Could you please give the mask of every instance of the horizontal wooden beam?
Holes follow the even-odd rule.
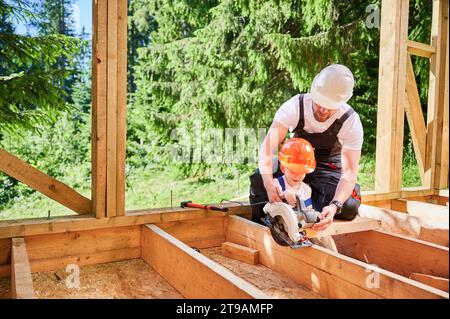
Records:
[[[0,171],[1,171],[34,189],[79,214],[87,214],[91,213],[91,201],[74,190],[65,184],[51,177],[11,154],[0,148]]]
[[[421,187],[414,188],[405,188],[401,190],[403,191],[397,192],[385,193],[381,193],[374,191],[362,191],[362,202],[367,204],[379,201],[402,198],[407,199],[411,197],[416,197],[420,196],[422,197],[435,195],[436,191],[434,190]]]
[[[215,216],[225,216],[228,214],[246,214],[250,211],[250,207],[245,207],[235,204],[226,204],[229,210],[227,213],[216,211],[212,211],[190,208],[172,208],[149,209],[133,211],[128,211],[126,216],[111,218],[96,219],[92,216],[56,217],[50,220],[46,218],[23,220],[0,221],[0,238],[9,238],[22,236],[26,236],[73,231],[78,231],[104,228],[146,224],[149,223],[159,223],[194,219]]]
[[[397,203],[404,203],[406,210],[405,212],[413,216],[416,216],[428,221],[438,223],[444,225],[449,225],[449,210],[448,206],[438,205],[419,201],[399,199],[394,201]],[[395,211],[394,207],[391,208]]]
[[[449,229],[448,225],[437,223],[415,216],[383,208],[362,204],[359,209],[359,215],[363,217],[379,220],[381,223],[381,230],[386,232],[404,235],[410,237],[412,237],[444,246],[448,247],[449,241]]]
[[[220,299],[225,298],[229,299],[244,298],[268,298],[268,296],[254,286],[240,278],[224,267],[209,259],[191,248],[179,240],[164,231],[155,225],[144,225],[142,229],[142,258],[146,262],[163,277],[179,292],[186,298],[207,298]]]
[[[33,284],[28,256],[24,238],[12,238],[11,261],[11,271],[12,291],[12,295],[14,299],[37,299],[33,288]]]
[[[408,278],[411,273],[421,273],[443,277],[448,277],[449,273],[449,251],[448,247],[441,246],[412,238],[379,231],[366,231],[364,232],[352,233],[334,236],[335,243],[340,253],[370,264],[376,264],[377,266]]]
[[[168,222],[158,223],[157,225],[166,232],[180,240],[187,245],[199,249],[214,247],[220,246],[225,240],[225,231],[224,226],[225,220],[225,216],[211,216],[201,218]]]
[[[323,231],[317,232],[307,229],[308,236],[312,238],[320,236],[325,236],[356,232],[379,229],[381,226],[381,222],[377,220],[365,218],[358,216],[351,221],[337,220],[336,218],[333,222],[327,229]]]
[[[236,216],[229,216],[227,227],[227,241],[250,247],[259,251],[261,264],[292,279],[316,293],[329,298],[410,298],[414,299],[423,298],[448,298],[448,294],[375,266],[354,259],[315,245],[309,248],[295,249],[281,246],[275,243],[268,228]]]
[[[425,274],[416,273],[412,273],[409,278],[413,280],[415,280],[440,290],[444,291],[448,293],[449,291],[449,279]]]
[[[435,47],[428,44],[426,44],[414,41],[408,40],[407,43],[407,49],[409,54],[427,58],[430,58],[432,55],[436,53],[436,51]]]

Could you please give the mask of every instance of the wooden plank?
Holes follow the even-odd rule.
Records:
[[[422,108],[418,91],[413,67],[411,57],[408,55],[407,62],[407,70],[406,93],[407,97],[405,105],[405,110],[410,130],[413,143],[413,146],[422,182],[424,178],[424,172],[429,167],[425,167],[426,159],[425,149],[426,145],[426,130],[425,121],[423,115]]]
[[[117,126],[118,121],[117,106],[117,102],[118,50],[117,26],[118,20],[118,0],[109,0],[107,7],[108,18],[107,23],[108,26],[107,33],[107,108],[106,155],[107,159],[106,176],[106,217],[114,217],[117,213]]]
[[[444,246],[448,247],[449,245],[449,229],[430,229],[422,227],[418,238],[422,240],[438,244]]]
[[[370,264],[376,264],[377,266],[408,278],[411,273],[417,272],[442,277],[448,277],[449,271],[449,252],[448,248],[423,241],[400,235],[392,234],[380,231],[366,231],[364,232],[352,233],[335,236],[333,237],[339,252],[340,253]]]
[[[158,226],[165,231],[179,240],[192,247],[199,248],[205,248],[219,246],[225,241],[224,216],[214,216],[212,217],[207,217],[196,219],[159,223]]]
[[[28,252],[30,262],[37,260],[63,257],[70,256],[87,255],[110,250],[125,249],[140,247],[140,226],[132,226],[108,228],[101,229],[53,234],[30,236],[25,237],[27,242]]]
[[[334,220],[331,226],[329,226],[326,230],[318,232],[307,230],[308,234],[311,238],[321,236],[326,236],[354,232],[379,229],[382,224],[378,221],[373,219],[369,219],[357,216],[353,221]]]
[[[117,48],[118,52],[117,87],[117,196],[117,216],[121,216],[125,215],[125,173],[126,151],[126,115],[127,93],[127,20],[128,10],[127,6],[128,2],[127,0],[119,0],[118,5],[118,30],[117,34],[118,38],[118,44]]]
[[[250,264],[255,265],[259,264],[259,255],[258,250],[247,247],[230,242],[225,242],[221,244],[222,251],[222,255],[226,257],[234,259]]]
[[[407,200],[403,199],[395,199],[391,200],[391,206],[389,207],[387,207],[387,209],[391,209],[394,211],[405,213],[409,212],[408,211],[407,202]],[[381,207],[378,205],[373,205],[379,207]]]
[[[447,26],[446,37],[447,35],[446,44],[446,53],[445,64],[444,71],[445,69],[443,100],[442,132],[442,138],[440,154],[438,154],[437,165],[441,166],[437,168],[436,175],[435,188],[439,189],[448,188],[449,170],[449,66],[449,44],[448,21],[448,15],[446,21]],[[448,201],[448,189],[447,191],[447,203]],[[447,4],[447,14],[448,12],[448,2]]]
[[[11,272],[12,290],[12,294],[14,299],[36,299],[35,293],[33,287],[33,283],[31,275],[30,267],[28,259],[26,246],[23,238],[12,238],[11,261]]]
[[[410,215],[419,217],[420,218],[425,219],[431,222],[439,223],[445,225],[449,226],[449,210],[448,206],[437,205],[423,202],[408,200],[407,203],[407,210]]]
[[[79,266],[107,263],[132,259],[137,259],[141,257],[141,247],[132,247],[128,248],[115,249],[84,254],[73,254],[75,255],[57,257],[53,258],[41,259],[30,261],[31,273],[49,271],[64,269],[70,264],[75,264]]]
[[[228,213],[190,208],[170,208],[148,209],[127,212],[127,215],[114,218],[97,219],[90,217],[81,216],[69,217],[65,216],[61,217],[56,217],[49,220],[45,218],[22,220],[14,220],[0,221],[0,238],[7,238],[65,232],[70,231],[77,231],[106,228],[135,225],[139,225],[149,223],[160,223],[165,222],[196,219],[205,217],[218,216],[225,216],[228,214],[242,214],[249,211],[249,207],[245,207],[235,204],[226,204],[229,210]]]
[[[403,142],[404,112],[403,105],[406,98],[405,94],[407,41],[408,13],[408,0],[391,1],[383,0],[381,6],[381,15],[378,94],[376,154],[375,187],[376,192],[400,192],[402,182],[402,162]]]
[[[386,232],[398,234],[420,239],[444,246],[448,246],[448,225],[434,222],[411,215],[373,206],[362,204],[359,209],[359,215],[363,217],[379,220],[381,223],[381,230]]]
[[[0,171],[1,171],[34,189],[79,214],[89,214],[91,211],[91,201],[74,190],[65,184],[51,177],[11,154],[0,148]]]
[[[106,148],[107,110],[107,12],[107,1],[103,0],[93,0],[93,49],[92,72],[92,209],[97,218],[106,218]]]
[[[427,285],[438,289],[444,291],[448,293],[449,291],[449,279],[447,278],[443,278],[424,274],[416,273],[412,273],[409,278],[423,283]]]
[[[269,298],[264,293],[252,285],[233,274],[231,271],[202,255],[158,227],[154,225],[144,225],[142,231],[142,258],[155,270],[186,298],[225,298],[229,299],[244,298]]]
[[[430,59],[430,65],[428,93],[427,126],[427,134],[426,151],[427,157],[425,167],[429,168],[426,172],[423,185],[430,188],[437,188],[438,178],[440,175],[440,158],[437,154],[441,154],[442,144],[443,110],[444,101],[443,100],[445,89],[445,56],[448,27],[448,1],[433,1],[433,7],[431,31],[431,45],[436,48],[436,53]]]
[[[306,287],[328,298],[411,298],[415,299],[428,298],[448,298],[448,294],[383,269],[359,261],[315,245],[311,247],[294,250],[289,247],[280,246],[274,242],[268,228],[236,216],[228,216],[227,240],[259,250],[260,263],[295,280]],[[376,274],[379,284],[372,281],[371,274]]]
[[[433,197],[432,195],[431,201],[434,205],[435,204],[443,206],[449,206],[449,198],[447,197],[436,195],[434,195]]]
[[[429,58],[434,54],[435,54],[436,50],[433,46],[426,44],[410,40],[408,40],[407,43],[407,50],[410,55],[414,55],[422,57]]]

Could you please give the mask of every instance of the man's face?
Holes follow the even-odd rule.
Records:
[[[313,113],[316,120],[320,122],[324,122],[328,119],[339,110],[337,109],[329,109],[322,107],[314,102],[313,103]]]

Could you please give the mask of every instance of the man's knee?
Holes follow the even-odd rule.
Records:
[[[341,212],[335,216],[337,218],[335,219],[349,220],[353,220],[358,214],[358,210],[360,205],[359,201],[352,197],[350,197],[343,205]]]

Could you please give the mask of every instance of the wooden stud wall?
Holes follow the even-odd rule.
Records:
[[[381,21],[378,104],[376,169],[375,188],[377,193],[391,193],[400,191],[402,182],[403,132],[403,106],[406,113],[421,177],[422,186],[429,190],[448,188],[448,1],[442,0],[433,0],[432,28],[430,44],[426,44],[408,40],[408,0],[383,0]],[[427,117],[425,122],[423,114],[411,59],[411,54],[430,59],[430,68]]]

